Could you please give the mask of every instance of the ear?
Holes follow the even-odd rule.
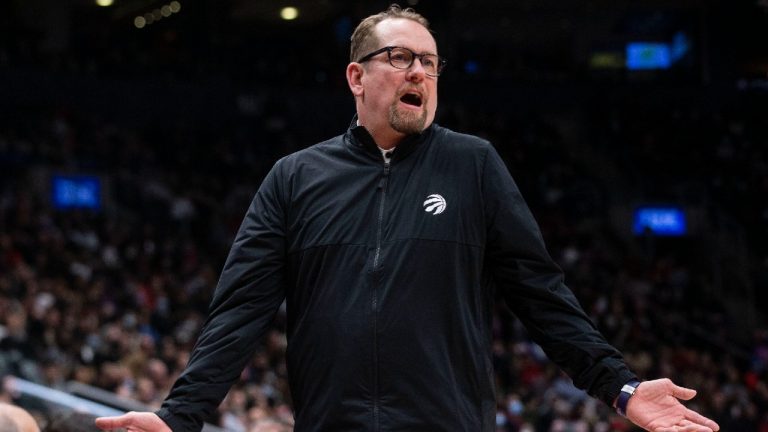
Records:
[[[346,76],[350,89],[355,97],[363,96],[363,88],[362,81],[364,73],[364,67],[360,63],[352,62],[347,67],[346,72]]]

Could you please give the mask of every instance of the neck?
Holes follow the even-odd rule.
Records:
[[[365,123],[358,119],[357,125],[365,127],[378,147],[384,150],[389,150],[397,146],[407,135],[394,130],[389,127],[376,127]]]
[[[369,130],[369,132],[378,146],[384,150],[388,150],[392,149],[398,145],[398,144],[407,136],[403,134],[398,132],[392,131],[392,133],[378,133]]]

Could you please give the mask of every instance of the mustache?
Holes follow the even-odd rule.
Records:
[[[427,94],[426,88],[416,85],[409,85],[399,90],[397,94],[399,96],[401,96],[407,93],[412,92],[416,92],[423,96],[426,96]]]

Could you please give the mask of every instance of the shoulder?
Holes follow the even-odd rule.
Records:
[[[467,153],[477,153],[484,154],[493,148],[492,144],[486,139],[473,135],[454,131],[448,128],[437,125],[434,125],[434,138],[442,148],[440,149],[456,151]]]
[[[305,183],[310,179],[319,177],[323,172],[330,155],[334,153],[336,148],[342,147],[343,136],[338,136],[287,155],[276,161],[263,180],[257,194],[267,194],[287,202],[296,186]]]
[[[315,144],[308,147],[285,156],[277,161],[273,170],[278,174],[295,172],[298,169],[309,164],[313,164],[321,159],[327,158],[337,152],[342,151],[344,136],[340,135]]]
[[[494,147],[488,140],[474,135],[457,132],[447,128],[438,125],[434,125],[434,142],[433,149],[443,154],[448,155],[466,160],[484,161],[489,154],[495,153]]]

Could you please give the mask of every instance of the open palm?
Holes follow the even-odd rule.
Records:
[[[630,399],[627,408],[627,417],[635,424],[649,431],[656,432],[711,432],[720,430],[717,423],[686,407],[680,403],[678,399],[689,400],[696,396],[696,391],[678,386],[668,379],[659,379],[651,381],[642,382]]]

